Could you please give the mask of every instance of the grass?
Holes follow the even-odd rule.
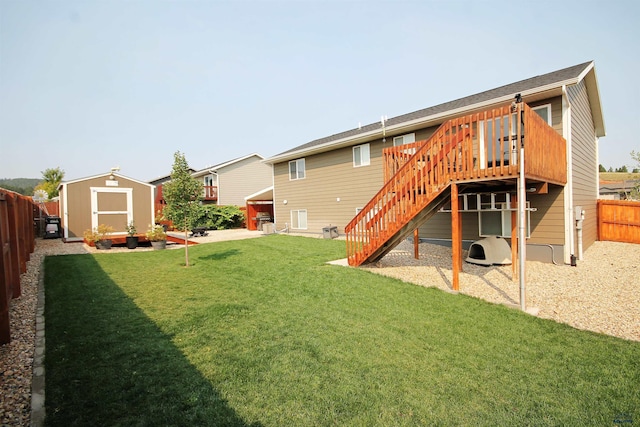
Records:
[[[256,239],[199,245],[189,249],[193,267],[183,268],[183,251],[165,251],[49,257],[46,261],[46,422],[47,426],[100,425],[322,426],[485,425],[610,425],[617,421],[640,420],[640,344],[582,331],[468,297],[419,287],[364,271],[323,264],[328,260],[344,257],[344,242],[275,235]]]

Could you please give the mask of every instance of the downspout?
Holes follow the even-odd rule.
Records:
[[[220,205],[220,178],[216,170],[211,169],[208,171],[212,174],[210,175],[215,175],[216,179],[215,181],[216,185],[216,192],[217,196],[216,205]]]
[[[520,151],[518,160],[519,172],[517,181],[518,225],[518,254],[519,258],[518,263],[519,272],[520,304],[520,309],[526,312],[526,278],[525,274],[526,258],[526,199],[524,157],[525,153],[524,145],[526,140],[520,139]],[[519,105],[517,109],[518,113],[519,127],[519,133],[521,136],[524,131],[524,114],[523,103],[519,93],[516,98]]]
[[[571,103],[570,103],[566,85],[562,85],[562,107],[563,135],[567,144],[567,183],[563,193],[564,195],[564,231],[565,235],[564,256],[564,260],[565,264],[571,264],[571,256],[575,254],[574,224],[573,191],[572,154],[571,121]]]

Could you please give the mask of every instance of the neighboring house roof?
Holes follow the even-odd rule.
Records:
[[[152,187],[155,185],[153,184],[141,181],[113,172],[104,173],[96,175],[77,179],[68,181],[64,181],[59,184],[58,189],[60,189],[64,185],[72,184],[74,183],[88,180],[103,177],[107,177],[111,175],[115,177],[124,179],[148,186]]]
[[[238,158],[222,163],[213,166],[209,166],[203,169],[197,171],[192,174],[195,178],[203,175],[206,175],[232,165],[236,163],[240,162],[252,157],[257,157],[261,160],[264,160],[264,157],[256,153],[253,153],[248,155]]]
[[[156,185],[161,184],[170,180],[171,179],[171,175],[169,174],[170,175],[165,175],[154,179],[148,182],[151,184]],[[191,168],[189,168],[190,173],[192,173],[192,175],[195,171],[195,169]]]
[[[409,132],[416,129],[438,124],[448,119],[473,110],[484,109],[491,105],[510,102],[518,92],[528,102],[562,94],[564,86],[576,84],[584,80],[588,92],[597,136],[605,136],[605,129],[594,65],[593,60],[584,63],[503,86],[473,95],[385,120],[384,128],[387,134],[398,134],[404,131]],[[264,162],[271,164],[297,158],[301,156],[328,151],[382,137],[383,128],[380,122],[371,124],[312,141],[271,157]]]
[[[599,194],[611,194],[624,193],[629,192],[637,186],[640,182],[639,180],[628,180],[624,181],[609,182],[600,184],[599,189]]]

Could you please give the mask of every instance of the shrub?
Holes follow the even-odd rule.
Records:
[[[245,219],[244,212],[237,206],[231,206],[204,205],[200,207],[197,218],[195,222],[195,226],[200,227],[204,227],[208,229],[215,230],[228,229],[240,227]]]

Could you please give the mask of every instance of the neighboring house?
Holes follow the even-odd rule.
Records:
[[[636,180],[626,180],[624,181],[620,181],[601,183],[599,189],[600,199],[609,200],[632,200],[632,190],[640,185],[640,181]]]
[[[272,167],[264,162],[264,157],[258,154],[252,154],[192,172],[193,177],[203,183],[203,204],[246,206],[246,197],[263,191],[272,185]],[[162,209],[165,203],[162,197],[162,185],[169,180],[171,175],[159,178],[150,182],[158,187],[156,194],[156,212]]]
[[[588,248],[597,238],[596,201],[598,194],[598,138],[606,135],[594,63],[588,62],[480,93],[312,141],[271,157],[265,161],[273,165],[275,224],[276,229],[287,228],[294,232],[320,234],[323,228],[332,225],[347,234],[347,247],[350,263],[355,265],[379,259],[403,239],[419,229],[419,237],[439,242],[451,242],[453,233],[469,243],[489,234],[513,237],[510,225],[514,210],[520,151],[518,141],[523,141],[527,214],[527,259],[568,263],[579,247]],[[451,192],[459,204],[459,225],[452,228]],[[576,222],[583,212],[582,239],[579,243]]]
[[[153,202],[154,186],[150,184],[126,177],[114,172],[63,182],[58,186],[59,192],[61,216],[61,226],[63,230],[63,237],[65,241],[78,241],[83,240],[84,231],[95,228],[100,224],[111,225],[114,229],[114,234],[126,234],[125,226],[133,221],[138,230],[145,230],[148,225],[154,223],[154,206]]]

